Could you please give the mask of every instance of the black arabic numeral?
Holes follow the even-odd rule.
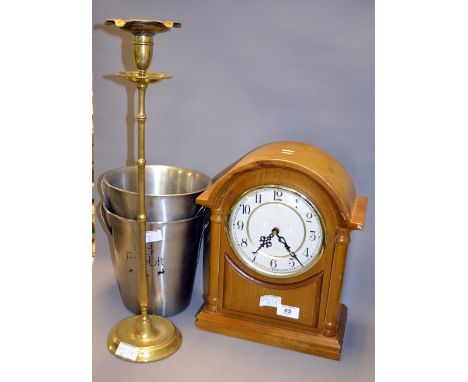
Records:
[[[247,239],[245,238],[244,237],[241,241],[241,247],[245,248],[245,246],[246,248],[248,244],[247,243]]]
[[[282,201],[282,195],[283,195],[281,190],[274,190],[274,200],[281,201]]]
[[[306,248],[306,251],[304,255],[305,257],[309,257],[310,256],[309,253],[309,248]]]
[[[272,259],[270,263],[271,268],[276,268],[277,266],[277,261],[274,259]]]
[[[244,222],[242,221],[237,221],[236,226],[237,224],[237,227],[239,230],[243,230],[244,226]]]
[[[294,268],[296,264],[295,265],[294,259],[289,259],[289,266],[290,268]]]
[[[242,214],[250,214],[250,206],[246,204],[241,204],[242,210]]]
[[[312,219],[313,215],[312,212],[308,212],[306,215],[306,218],[308,219]],[[311,220],[306,220],[307,223],[312,223],[312,222]]]
[[[258,193],[256,193],[255,196],[255,203],[260,203],[261,205],[262,201],[262,195]]]
[[[310,237],[311,241],[315,241],[316,239],[316,231],[312,231],[311,229],[310,233]]]

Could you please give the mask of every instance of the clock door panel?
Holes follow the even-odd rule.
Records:
[[[232,315],[270,323],[280,321],[292,327],[300,327],[304,330],[316,329],[318,326],[323,278],[323,272],[320,272],[313,276],[303,281],[293,284],[276,284],[267,283],[252,279],[249,275],[244,272],[225,254],[224,269],[224,278],[222,306],[224,314]],[[298,305],[293,302],[301,301],[300,306],[296,306],[299,310],[299,318],[297,319],[277,315],[277,311],[275,307],[263,306],[259,306],[260,298],[265,295],[272,295],[281,297],[281,303],[285,305]],[[307,299],[302,298],[307,295]]]

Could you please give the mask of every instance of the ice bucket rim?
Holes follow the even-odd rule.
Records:
[[[205,187],[196,190],[191,192],[186,193],[170,194],[160,194],[146,193],[145,191],[145,196],[154,197],[175,197],[188,196],[203,192],[207,188],[212,184],[212,178],[205,174],[197,170],[192,169],[188,168],[175,166],[165,165],[146,165],[145,167],[150,169],[153,168],[168,168],[182,170],[196,173],[206,178],[207,182]],[[133,195],[138,195],[138,192],[127,190],[113,185],[108,182],[106,178],[108,176],[112,173],[125,170],[134,168],[137,169],[137,166],[127,166],[123,167],[117,168],[107,171],[102,174],[102,183],[105,183],[107,187],[111,188],[115,190]]]
[[[185,223],[194,220],[198,218],[204,217],[209,210],[203,206],[199,206],[198,210],[194,216],[186,219],[171,221],[146,221],[146,224],[154,224],[163,225],[170,224]],[[101,202],[101,208],[103,208],[106,213],[113,216],[119,220],[127,221],[133,223],[138,224],[138,221],[134,219],[130,219],[122,217],[110,211],[108,206],[103,202]]]

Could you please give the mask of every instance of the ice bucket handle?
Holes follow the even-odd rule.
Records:
[[[109,197],[107,191],[106,193],[106,188],[104,186],[104,177],[102,177],[99,182],[100,192],[101,190],[102,195],[104,195],[104,200],[109,200]]]
[[[106,212],[105,212],[103,203],[101,203],[99,210],[102,221],[104,222],[106,227],[109,234],[112,235],[112,228],[107,218]]]

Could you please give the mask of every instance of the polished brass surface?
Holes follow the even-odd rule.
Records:
[[[147,83],[137,83],[138,93],[138,112],[137,116],[138,130],[138,158],[137,162],[138,170],[138,212],[137,219],[139,227],[138,234],[139,238],[138,242],[139,256],[139,266],[137,276],[138,289],[137,294],[142,316],[145,318],[147,314],[147,310],[149,302],[149,295],[145,254],[146,240],[146,220],[147,222],[145,203],[145,167],[146,163],[145,156],[145,124],[146,120],[145,107],[145,95]]]
[[[139,70],[146,70],[151,63],[152,57],[153,43],[153,39],[152,35],[134,35],[134,39],[133,43],[134,47],[134,57],[136,65]]]
[[[136,83],[149,83],[147,84],[158,82],[163,80],[173,78],[168,75],[163,73],[153,72],[147,72],[143,75],[138,71],[127,71],[123,72],[115,73],[114,75],[127,78],[129,80]]]
[[[182,25],[178,22],[169,21],[149,20],[131,19],[127,20],[117,19],[106,19],[105,24],[109,25],[113,24],[122,29],[134,34],[148,34],[163,33],[168,31],[172,28],[180,28]]]
[[[129,317],[119,322],[111,329],[108,338],[108,348],[114,355],[118,347],[121,342],[134,346],[138,348],[138,353],[135,362],[150,362],[159,360],[168,357],[178,350],[182,342],[182,337],[179,330],[168,319],[153,315],[147,315],[145,319],[141,315]]]
[[[179,348],[181,341],[181,335],[175,326],[169,321],[160,317],[148,315],[149,295],[145,250],[146,246],[146,224],[147,220],[145,202],[145,125],[146,121],[145,104],[145,98],[147,85],[171,77],[160,73],[147,73],[146,71],[151,63],[153,47],[153,34],[162,33],[174,28],[178,28],[182,25],[171,21],[107,19],[105,24],[113,24],[120,28],[133,34],[134,58],[138,70],[134,72],[125,72],[116,74],[124,77],[137,84],[138,94],[138,111],[137,115],[138,131],[138,158],[137,162],[138,172],[138,257],[139,265],[137,275],[137,297],[142,315],[128,318],[117,323],[111,331],[108,338],[108,349],[115,354],[119,343],[124,342],[139,348],[137,362],[148,362],[158,360],[172,354]]]

